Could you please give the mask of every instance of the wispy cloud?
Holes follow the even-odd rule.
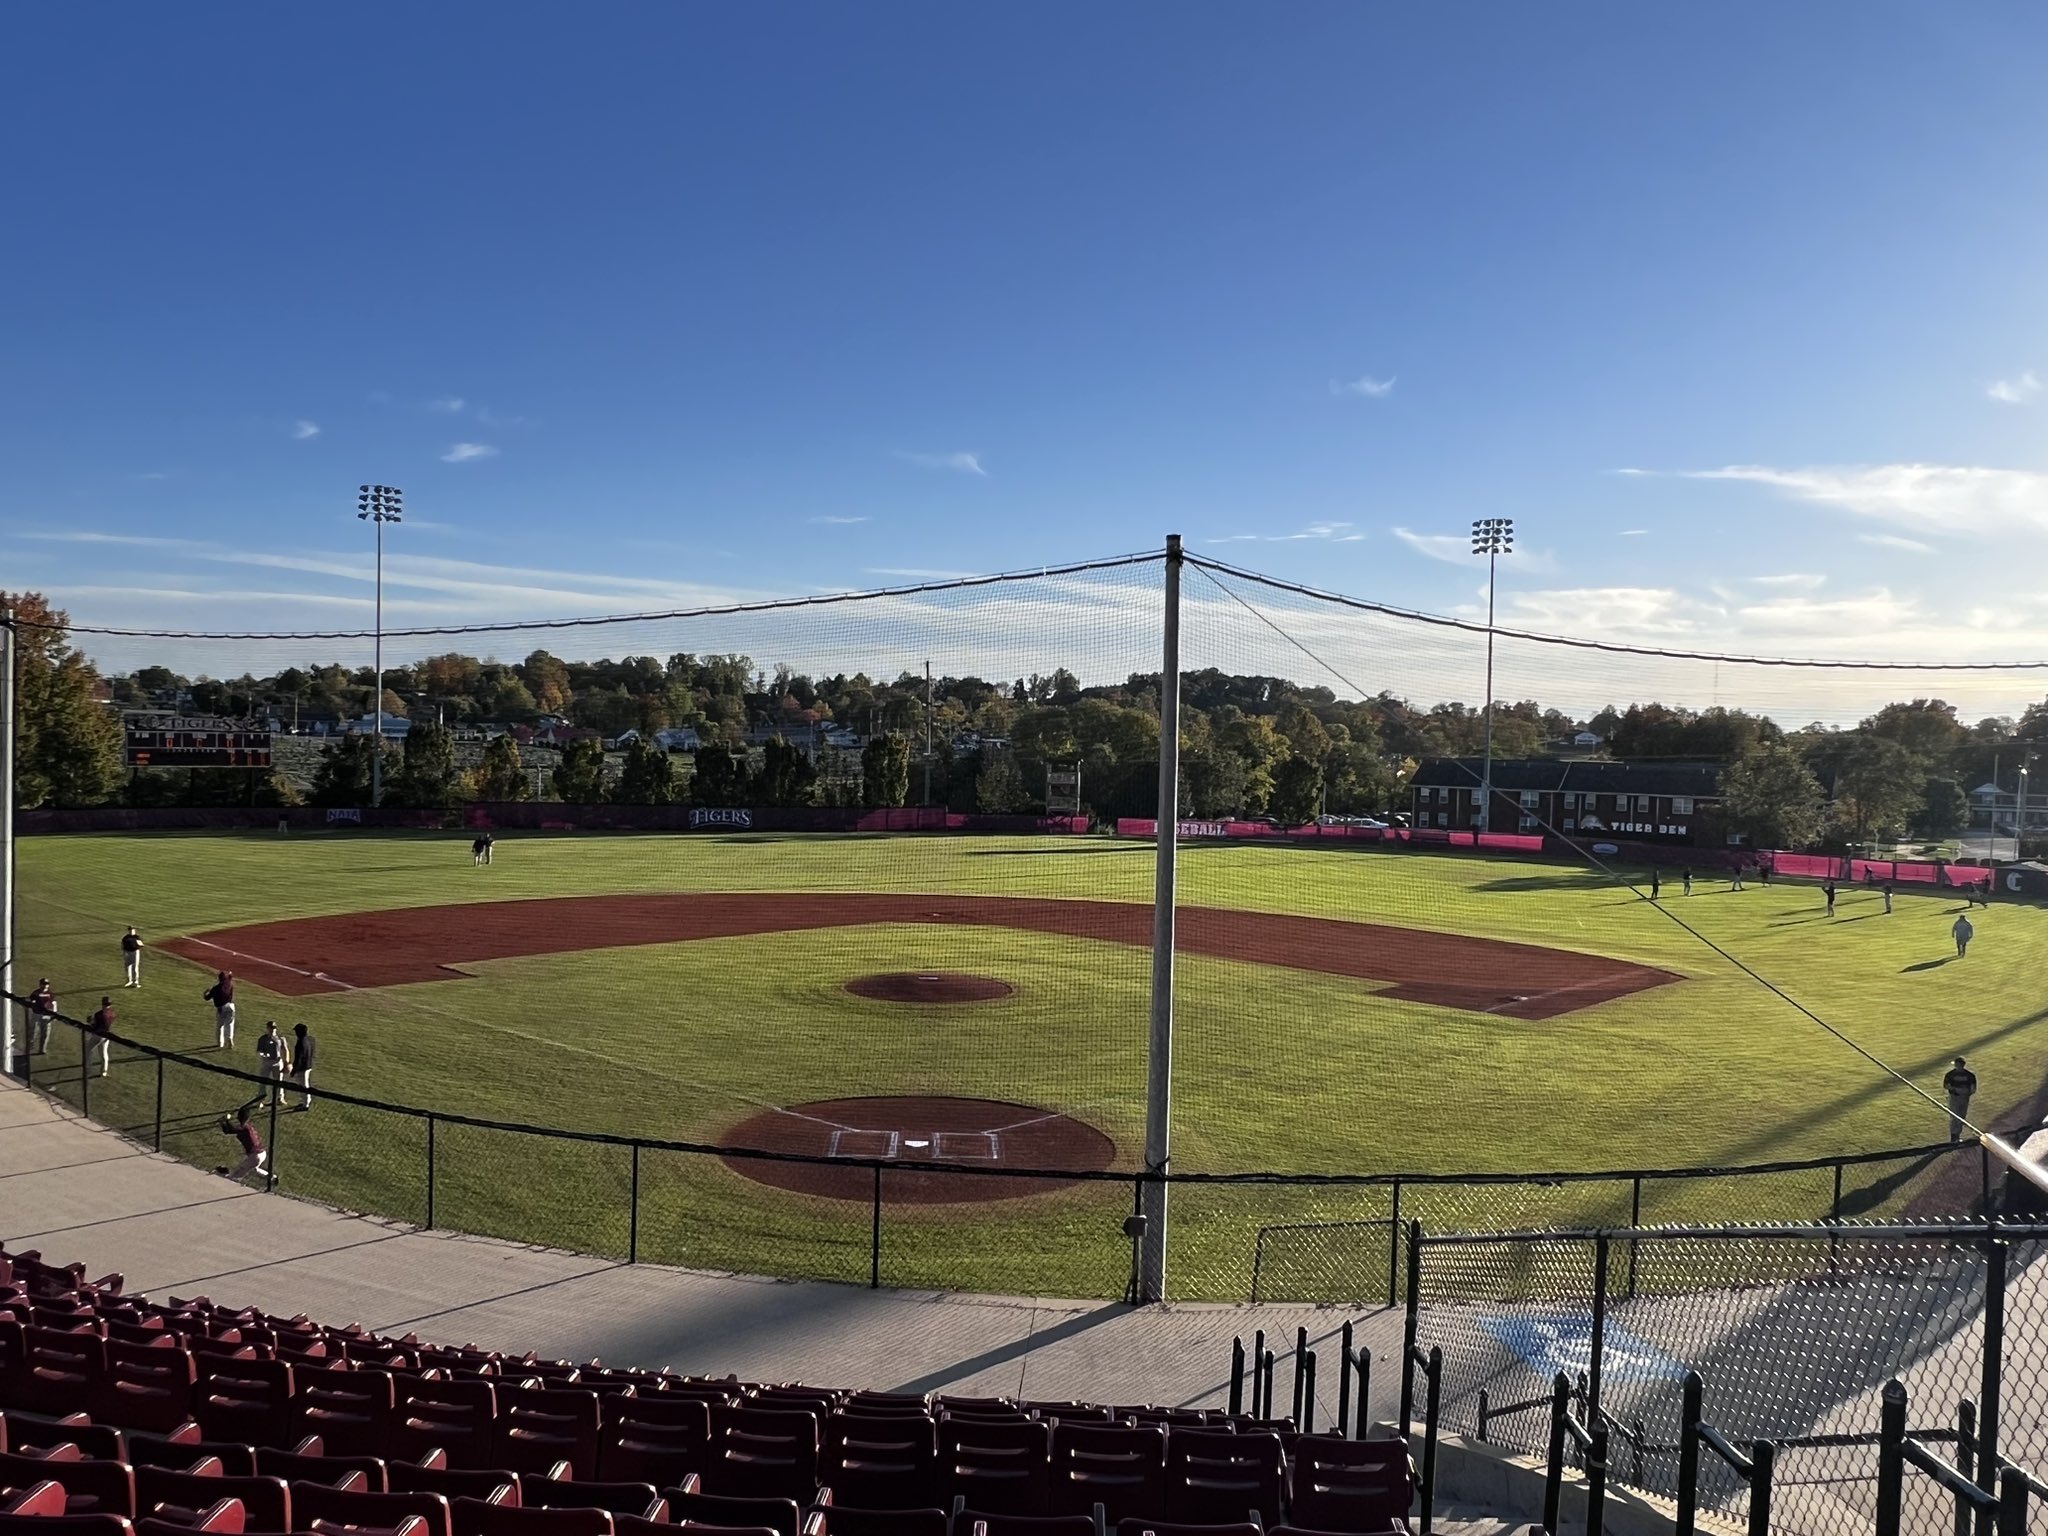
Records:
[[[1404,527],[1390,529],[1395,537],[1418,554],[1448,563],[1463,563],[1470,558],[1470,539],[1464,536],[1420,534]]]
[[[294,440],[303,441],[318,437],[323,429],[315,422],[308,419],[298,419],[293,424],[290,434]]]
[[[1812,573],[1785,573],[1754,576],[1745,579],[1753,585],[1778,588],[1814,591],[1824,585],[1827,579],[1825,575]]]
[[[954,471],[986,478],[988,473],[981,463],[978,454],[972,452],[928,453],[894,450],[892,455],[902,461],[924,468]]]
[[[819,515],[807,519],[808,523],[814,525],[845,526],[864,524],[872,520],[869,516]]]
[[[1393,392],[1397,379],[1391,376],[1384,379],[1376,378],[1370,375],[1362,375],[1356,379],[1348,381],[1331,380],[1329,388],[1332,394],[1377,399],[1385,398]]]
[[[1784,468],[1758,465],[1732,465],[1715,469],[1667,471],[1671,478],[1761,485],[1797,501],[1907,526],[1945,532],[1982,532],[2048,528],[2048,474],[1980,466],[1903,463],[1899,464]],[[1619,472],[1649,476],[1657,471],[1633,470]]]
[[[440,456],[443,462],[458,463],[498,456],[499,451],[497,447],[486,444],[471,442],[460,442],[453,445]]]
[[[2042,392],[2043,383],[2034,370],[2028,369],[2015,378],[1993,381],[1986,389],[1987,396],[1997,402],[2015,405],[2026,403]]]
[[[1236,534],[1208,539],[1209,544],[1223,544],[1241,542],[1297,542],[1301,541],[1356,542],[1365,540],[1365,534],[1354,531],[1355,525],[1347,521],[1326,521],[1311,524],[1299,531],[1285,534]]]
[[[1618,531],[1618,537],[1634,537],[1646,535],[1650,530],[1642,528],[1631,528]]]
[[[919,568],[882,567],[878,568],[866,568],[862,573],[868,575],[917,581],[966,579],[982,573],[967,571]]]
[[[38,541],[170,549],[200,550],[210,547],[205,542],[182,538],[138,535],[90,531],[37,531],[21,531],[14,536]]]
[[[465,398],[450,396],[431,400],[426,403],[426,408],[430,411],[443,414],[461,414],[467,405]]]
[[[1892,534],[1859,534],[1858,542],[1874,546],[1921,554],[1935,553],[1935,546],[1919,540]]]

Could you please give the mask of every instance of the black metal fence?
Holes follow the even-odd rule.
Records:
[[[575,1131],[495,1121],[315,1088],[311,1115],[272,1103],[257,1109],[273,1189],[407,1223],[535,1242],[611,1257],[882,1286],[1113,1297],[1127,1293],[1133,1256],[1124,1225],[1150,1175],[1138,1170],[1081,1171],[815,1155]],[[1662,1218],[1836,1222],[1909,1214],[1971,1215],[1993,1204],[1992,1165],[1975,1143],[1965,1141],[1813,1160],[1718,1168],[1510,1174],[1172,1174],[1171,1293],[1176,1299],[1398,1303],[1414,1295],[1406,1281],[1410,1230],[1478,1232],[1639,1227]],[[99,1038],[74,1018],[56,1017],[47,1055],[16,1055],[20,1077],[150,1147],[207,1167],[233,1162],[237,1148],[221,1133],[222,1114],[264,1095],[262,1078],[219,1061],[107,1036],[103,1073]],[[859,1169],[861,1199],[828,1198],[735,1180],[734,1169],[764,1164]],[[925,1199],[931,1180],[994,1181],[1010,1196],[999,1231],[959,1220],[963,1207]],[[1684,1277],[1684,1268],[1635,1241],[1611,1258],[1626,1294],[1649,1297]],[[300,1090],[288,1083],[281,1099],[296,1105]]]
[[[2048,1466],[2047,1227],[1990,1221],[1485,1234],[1410,1233],[1408,1343],[1441,1349],[1443,1428],[1557,1464],[1577,1447],[1589,1480],[1694,1503],[1704,1523],[1838,1536],[1883,1522],[1917,1532],[1988,1530],[2002,1469]],[[1925,1472],[1932,1446],[1955,1447],[1948,1471],[1900,1481],[1896,1456]],[[1908,1388],[1925,1422],[1900,1419]],[[1974,1479],[1975,1494],[1957,1492],[1957,1475]]]

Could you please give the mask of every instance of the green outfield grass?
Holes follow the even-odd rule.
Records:
[[[1662,1167],[1832,1155],[1939,1139],[1944,1119],[1648,903],[1605,878],[1559,866],[1431,855],[1200,844],[1183,851],[1186,904],[1378,921],[1584,950],[1677,971],[1680,983],[1535,1024],[1383,999],[1375,984],[1251,963],[1179,957],[1174,1166],[1183,1171],[1434,1172]],[[305,1021],[320,1035],[322,1087],[449,1112],[644,1137],[711,1141],[758,1106],[865,1093],[951,1093],[1030,1102],[1090,1119],[1118,1142],[1118,1168],[1135,1168],[1142,1139],[1149,955],[1129,945],[1004,930],[892,924],[490,961],[457,980],[302,998],[272,996],[243,968],[239,1066],[250,1069],[262,1020]],[[505,839],[493,868],[471,869],[466,838],[343,835],[31,838],[20,844],[21,986],[51,974],[66,1012],[83,1016],[119,979],[117,935],[131,921],[151,939],[276,918],[489,900],[644,891],[891,891],[1148,901],[1151,847],[1097,840],[733,836]],[[1848,889],[1832,922],[1811,887],[1702,884],[1689,900],[1667,882],[1667,909],[1932,1091],[1953,1053],[1968,1053],[1983,1085],[1978,1118],[2009,1118],[2041,1090],[2048,1033],[2041,910],[2005,904],[1973,915],[1979,934],[1968,960],[1946,964],[1956,900],[1903,895],[1887,917],[1875,892]],[[1086,1295],[1122,1290],[1129,1187],[1117,1183],[984,1206],[888,1210],[884,1282]],[[869,1209],[751,1184],[712,1160],[659,1151],[642,1155],[641,1257],[708,1266],[866,1280]],[[607,1253],[626,1248],[630,1153],[444,1125],[436,1128],[436,1224]],[[281,1188],[407,1219],[424,1218],[424,1125],[331,1104],[280,1125]],[[1246,1295],[1258,1227],[1276,1222],[1385,1219],[1387,1190],[1177,1189],[1174,1291],[1226,1299]],[[1627,1218],[1627,1189],[1422,1190],[1411,1186],[1402,1212],[1449,1226]],[[201,969],[156,952],[141,993],[117,993],[123,1035],[216,1060]],[[1826,1174],[1754,1181],[1735,1209],[1725,1183],[1648,1186],[1645,1219],[1813,1217],[1826,1212]],[[1385,1234],[1362,1230],[1274,1239],[1265,1291],[1341,1286],[1384,1269]],[[981,971],[1017,989],[988,1004],[908,1008],[849,996],[843,983],[872,971]],[[211,1120],[244,1094],[231,1081],[173,1068],[166,1077],[167,1147],[210,1165],[225,1153]],[[119,1063],[92,1095],[97,1118],[154,1125],[154,1069]]]

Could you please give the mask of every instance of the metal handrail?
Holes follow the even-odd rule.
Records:
[[[1596,1417],[1591,1427],[1570,1410],[1575,1393],[1570,1378],[1561,1370],[1555,1377],[1551,1398],[1551,1417],[1544,1496],[1544,1529],[1555,1536],[1559,1528],[1565,1445],[1568,1438],[1581,1452],[1587,1481],[1586,1536],[1602,1536],[1607,1474],[1608,1431]]]
[[[1747,1453],[1732,1444],[1722,1430],[1702,1419],[1704,1382],[1697,1371],[1688,1371],[1683,1379],[1679,1452],[1680,1457],[1675,1536],[1694,1536],[1697,1518],[1699,1473],[1699,1446],[1704,1444],[1750,1488],[1748,1529],[1752,1536],[1768,1536],[1777,1445],[1768,1439],[1753,1440]]]

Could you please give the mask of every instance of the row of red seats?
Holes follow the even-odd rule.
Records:
[[[169,1474],[199,1457],[217,1461],[213,1476],[274,1477],[256,1457],[301,1456],[316,1443],[327,1461],[479,1473],[624,1488],[620,1518],[651,1518],[634,1500],[661,1488],[706,1497],[837,1507],[842,1528],[863,1508],[1126,1521],[1254,1521],[1288,1507],[1296,1520],[1354,1532],[1399,1529],[1412,1499],[1413,1479],[1404,1445],[1311,1437],[1195,1411],[755,1386],[458,1349],[217,1307],[204,1299],[159,1305],[24,1254],[0,1258],[0,1401],[23,1410],[86,1415],[129,1430],[139,1460]],[[73,1453],[119,1462],[103,1443]],[[267,1505],[254,1530],[281,1528]]]

